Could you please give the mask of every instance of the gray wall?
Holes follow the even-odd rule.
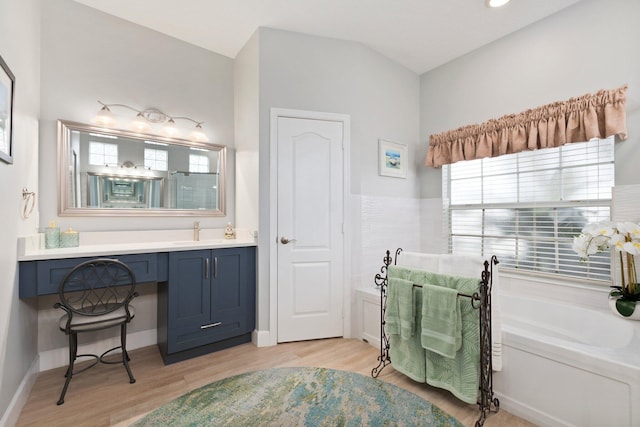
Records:
[[[351,118],[351,194],[372,194],[399,197],[418,197],[420,193],[415,167],[409,167],[407,180],[391,179],[378,175],[378,138],[409,144],[409,157],[419,164],[414,154],[419,137],[419,79],[416,74],[374,51],[358,43],[263,28],[260,33],[260,142],[269,141],[269,110],[274,107],[350,114]]]
[[[281,108],[349,114],[351,118],[351,195],[370,194],[400,198],[418,198],[420,193],[416,169],[412,164],[408,169],[407,180],[378,176],[378,138],[409,144],[409,157],[419,162],[414,155],[419,138],[419,78],[416,74],[363,45],[356,43],[271,29],[262,27],[259,32],[259,118],[260,126],[259,171],[260,177],[259,202],[260,216],[259,221],[260,237],[258,323],[258,329],[269,329],[269,255],[266,251],[273,236],[269,236],[269,182],[270,108]],[[351,244],[352,252],[346,257],[359,257],[360,249],[359,234],[353,229]],[[358,229],[360,212],[351,211],[352,223]]]
[[[259,197],[258,161],[259,153],[259,38],[257,30],[243,47],[234,60],[234,106],[236,158],[236,224],[238,228],[249,230],[258,230],[259,209],[258,205]]]
[[[614,89],[628,82],[627,120],[629,139],[616,144],[616,185],[640,183],[637,167],[640,162],[640,151],[637,146],[640,141],[640,51],[638,47],[640,28],[637,21],[640,16],[640,0],[584,0],[550,17],[425,74],[421,75],[421,157],[426,156],[429,135],[456,128],[463,125],[483,122],[489,119],[604,89]],[[426,198],[441,197],[441,170],[420,168],[422,197]]]
[[[204,228],[223,228],[227,222],[235,220],[234,175],[234,137],[233,60],[95,10],[70,0],[43,0],[42,41],[42,104],[40,120],[41,131],[39,153],[42,159],[39,176],[42,193],[40,208],[40,226],[44,227],[49,220],[57,218],[56,179],[56,120],[61,119],[89,123],[100,107],[97,101],[126,104],[141,109],[153,107],[172,115],[185,116],[204,121],[204,131],[208,134],[210,142],[228,146],[227,171],[227,214],[225,218],[164,217],[114,218],[58,218],[63,227],[72,226],[80,231],[166,229],[192,228],[194,219],[199,220]],[[133,119],[135,112],[115,107],[112,112],[124,118]],[[190,127],[189,122],[177,121],[178,126]]]
[[[5,413],[17,389],[37,356],[35,327],[36,317],[35,301],[23,301],[18,299],[17,246],[17,236],[33,233],[38,226],[36,214],[25,220],[21,218],[22,200],[22,188],[26,187],[40,196],[38,185],[38,114],[40,106],[40,0],[0,0],[0,54],[16,77],[13,131],[13,154],[14,162],[11,166],[0,161],[0,236],[0,418]]]

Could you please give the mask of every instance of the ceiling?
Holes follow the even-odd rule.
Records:
[[[267,27],[321,36],[360,42],[419,74],[425,72],[539,20],[579,1],[575,0],[513,0],[502,8],[492,9],[485,6],[485,0],[218,0],[77,0],[75,1],[223,55],[234,58],[258,27]]]

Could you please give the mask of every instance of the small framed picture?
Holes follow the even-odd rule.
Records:
[[[380,139],[379,142],[379,175],[401,178],[406,178],[407,172],[407,145],[386,140]]]
[[[10,164],[13,164],[12,147],[12,127],[13,109],[14,87],[15,80],[14,76],[0,55],[0,160]]]

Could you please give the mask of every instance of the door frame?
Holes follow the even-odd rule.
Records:
[[[346,114],[309,111],[277,108],[271,108],[270,119],[270,156],[269,213],[270,219],[269,242],[269,278],[270,300],[269,318],[270,344],[276,346],[278,338],[278,300],[277,296],[278,288],[278,249],[277,245],[278,197],[278,180],[277,176],[278,164],[277,140],[278,136],[278,118],[282,117],[291,118],[340,122],[343,126],[343,237],[343,256],[345,260],[343,270],[343,333],[345,338],[351,338],[351,307],[350,264],[347,259],[351,257],[350,248],[350,163],[350,116]]]

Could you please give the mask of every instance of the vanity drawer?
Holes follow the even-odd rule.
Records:
[[[185,350],[187,350],[244,334],[251,331],[247,327],[246,322],[241,319],[234,319],[234,320],[216,325],[216,322],[210,325],[205,325],[204,328],[199,325],[189,326],[168,330],[168,338],[167,353],[170,354]]]
[[[88,257],[86,258],[80,258],[34,261],[20,263],[20,298],[42,295],[56,294],[61,281],[68,272],[74,267],[81,263],[93,259],[97,257]],[[119,260],[128,265],[134,273],[137,283],[156,282],[158,275],[158,265],[157,254],[152,253],[148,254],[111,255],[105,258],[114,258]]]

